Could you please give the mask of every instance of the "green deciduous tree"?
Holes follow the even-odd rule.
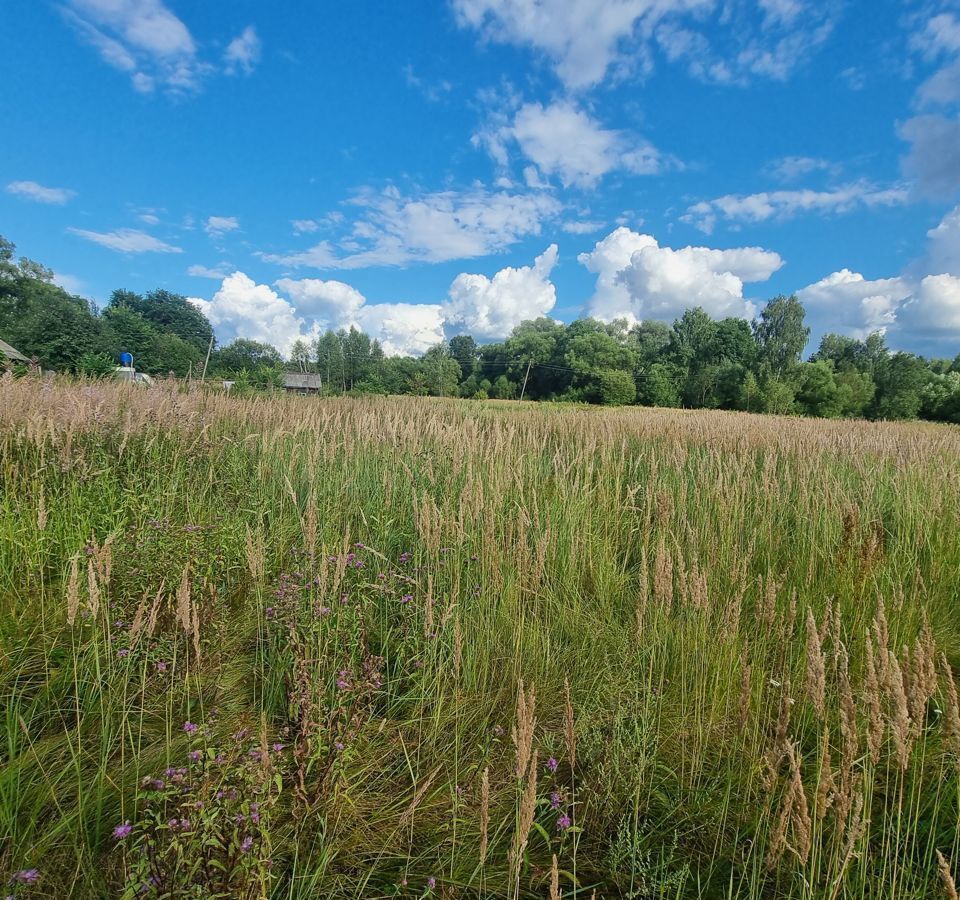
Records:
[[[929,375],[923,361],[914,354],[899,352],[888,356],[879,362],[874,373],[874,379],[877,387],[875,396],[869,412],[873,418],[884,419],[909,419],[917,417],[922,404],[921,391]]]
[[[461,380],[465,381],[473,375],[476,369],[479,356],[479,348],[475,339],[469,335],[456,335],[449,341],[449,354],[460,364],[461,374]]]
[[[803,306],[796,296],[785,297],[781,295],[769,301],[753,324],[753,331],[758,347],[759,360],[774,378],[781,379],[798,363],[809,336],[810,329],[804,325],[805,313]]]
[[[842,414],[841,392],[836,382],[832,367],[824,360],[799,364],[795,377],[796,389],[795,398],[799,411],[807,415],[830,418],[836,418]]]
[[[217,350],[214,355],[212,362],[215,371],[223,374],[234,373],[241,371],[253,372],[261,367],[276,368],[282,364],[282,358],[278,350],[269,344],[244,338],[238,338]]]

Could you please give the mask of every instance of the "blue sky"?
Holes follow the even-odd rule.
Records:
[[[348,3],[150,0],[6,0],[0,39],[0,117],[0,230],[24,254],[48,264],[67,288],[103,303],[114,288],[175,290],[197,300],[224,341],[239,335],[270,341],[286,351],[295,338],[354,323],[382,340],[390,352],[421,352],[441,337],[467,330],[485,341],[502,338],[521,320],[541,315],[672,319],[698,303],[714,315],[751,316],[769,296],[797,291],[806,303],[814,341],[828,329],[861,336],[882,327],[895,347],[952,357],[960,343],[960,2],[815,2],[808,0],[421,0]]]

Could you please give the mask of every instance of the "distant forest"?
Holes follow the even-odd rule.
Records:
[[[932,359],[888,349],[880,332],[859,340],[836,334],[825,335],[808,362],[801,359],[809,337],[804,308],[795,296],[770,299],[753,323],[737,318],[713,319],[701,308],[690,309],[671,325],[651,320],[635,324],[581,319],[566,325],[547,318],[521,323],[504,342],[480,344],[470,335],[459,335],[430,349],[420,358],[386,356],[378,342],[355,328],[325,333],[312,342],[297,341],[287,362],[271,345],[240,338],[220,347],[213,342],[206,376],[233,380],[238,391],[281,387],[285,370],[318,373],[325,393],[410,394],[720,409],[827,417],[914,418],[960,423],[960,353],[953,359]],[[110,375],[122,350],[133,354],[138,370],[154,375],[200,376],[214,331],[202,312],[182,296],[161,289],[142,294],[116,289],[103,310],[55,285],[50,269],[16,254],[14,245],[0,236],[0,338],[46,368],[94,377]]]

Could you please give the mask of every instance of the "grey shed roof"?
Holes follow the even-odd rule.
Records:
[[[312,373],[289,372],[284,374],[284,382],[285,388],[292,390],[320,390],[322,386],[321,375]]]
[[[1,340],[0,341],[0,354],[8,359],[18,362],[29,363],[29,359],[10,345]]]

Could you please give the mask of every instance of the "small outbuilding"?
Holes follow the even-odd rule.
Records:
[[[290,393],[317,393],[321,391],[322,387],[322,379],[320,375],[315,373],[293,372],[284,373],[284,389]]]
[[[0,340],[0,357],[14,363],[29,364],[30,360],[23,354],[2,340]]]

